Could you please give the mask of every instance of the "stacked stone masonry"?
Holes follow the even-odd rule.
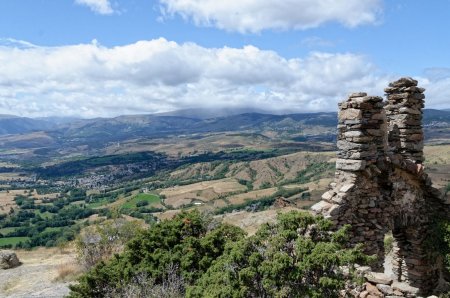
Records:
[[[384,236],[391,231],[394,237],[394,255],[392,265],[395,282],[405,283],[419,289],[419,293],[429,293],[435,288],[441,274],[439,259],[431,257],[425,242],[428,229],[437,211],[445,213],[449,210],[438,190],[433,188],[422,164],[424,160],[423,151],[422,110],[424,106],[424,89],[417,87],[417,81],[410,78],[403,78],[393,82],[385,89],[387,101],[380,97],[369,96],[365,93],[352,93],[347,100],[339,104],[336,172],[334,182],[330,184],[330,190],[323,194],[321,201],[312,207],[313,211],[332,220],[337,227],[347,224],[351,225],[351,244],[364,243],[366,253],[378,256],[378,262],[371,267],[375,271],[382,272],[384,260]]]

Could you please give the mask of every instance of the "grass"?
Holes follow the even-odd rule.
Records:
[[[142,202],[144,201],[148,202],[148,206],[149,206],[160,203],[161,201],[160,197],[158,195],[152,194],[147,194],[141,193],[126,201],[127,202],[122,205],[122,208],[127,209],[131,209],[137,207],[136,205],[138,202]]]
[[[45,219],[49,219],[53,217],[53,214],[47,211],[43,213],[38,209],[36,209],[35,212],[36,215],[40,215],[41,217]]]
[[[13,246],[21,242],[24,242],[30,238],[28,237],[10,237],[6,238],[0,238],[0,247],[8,245],[13,245]]]
[[[4,235],[6,235],[11,232],[16,231],[14,230],[18,227],[6,227],[8,228],[4,228],[0,229],[0,233]]]
[[[90,208],[96,208],[101,207],[110,203],[108,200],[105,199],[97,202],[87,204],[86,206]]]
[[[59,231],[63,228],[61,227],[46,227],[44,230],[44,232],[55,231]]]
[[[76,264],[72,263],[65,263],[67,264],[62,264],[57,267],[57,276],[54,281],[71,281],[75,279],[82,271],[80,267]]]

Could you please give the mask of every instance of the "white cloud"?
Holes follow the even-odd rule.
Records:
[[[328,22],[337,22],[349,27],[355,27],[360,25],[376,23],[382,10],[382,0],[287,0],[280,1],[267,0],[160,0],[163,18],[177,14],[186,19],[193,20],[195,24],[202,26],[211,26],[230,31],[237,31],[243,33],[249,32],[254,33],[267,29],[279,29],[283,30],[294,29],[305,29],[317,27]]]
[[[419,80],[426,89],[425,93],[426,97],[425,102],[426,108],[446,109],[450,108],[450,68],[435,68],[433,69],[428,69],[425,73],[425,77],[420,77],[414,78]]]
[[[88,7],[94,12],[104,15],[109,15],[114,13],[114,10],[109,0],[75,0],[75,3],[79,5],[83,5]]]
[[[396,78],[382,74],[365,56],[348,53],[328,53],[314,52],[305,57],[287,59],[272,51],[261,50],[253,46],[238,48],[206,48],[193,43],[178,44],[161,38],[117,47],[105,47],[96,43],[57,47],[25,47],[6,45],[0,46],[0,114],[15,114],[27,116],[46,116],[50,115],[91,117],[168,111],[182,108],[209,107],[253,107],[271,110],[308,111],[336,110],[337,102],[344,99],[349,92],[366,91],[371,94],[381,95],[388,81]],[[436,80],[422,79],[432,96],[427,96],[427,108],[447,102],[450,78]]]

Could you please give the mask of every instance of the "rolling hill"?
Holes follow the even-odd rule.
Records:
[[[143,139],[164,139],[190,135],[195,138],[195,134],[209,134],[229,132],[250,133],[256,133],[271,137],[275,136],[285,140],[292,140],[297,142],[316,141],[334,142],[337,122],[337,113],[331,112],[291,114],[279,115],[251,112],[252,113],[234,114],[230,111],[225,111],[231,115],[220,117],[209,118],[160,115],[129,115],[112,118],[78,119],[65,121],[59,118],[55,121],[9,116],[0,116],[0,144],[5,148],[74,148],[78,146],[86,146],[99,149],[108,146],[112,143]],[[450,111],[426,109],[424,113],[424,120],[425,134],[428,141],[434,139],[441,140],[450,139]],[[190,115],[195,116],[195,111],[189,111]],[[203,115],[205,111],[199,111],[198,115]]]

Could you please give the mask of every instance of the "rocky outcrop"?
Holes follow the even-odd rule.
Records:
[[[429,293],[439,280],[440,268],[439,260],[427,245],[426,240],[429,233],[430,226],[439,214],[445,216],[449,208],[442,200],[440,192],[431,186],[431,181],[424,170],[422,115],[424,104],[424,89],[417,86],[417,81],[410,78],[403,78],[393,82],[385,90],[387,97],[386,103],[381,97],[369,96],[365,93],[355,93],[350,95],[347,100],[339,104],[339,112],[336,171],[334,181],[327,192],[323,194],[322,201],[312,207],[312,210],[333,221],[337,227],[347,224],[351,224],[351,244],[364,243],[366,253],[378,256],[378,262],[372,266],[372,270],[382,272],[384,259],[384,236],[391,231],[394,237],[393,280],[418,289],[419,293]]]
[[[0,251],[0,269],[9,269],[17,267],[21,264],[16,254],[12,251],[4,250],[6,251]]]
[[[412,286],[406,282],[400,282],[395,280],[391,277],[383,273],[371,272],[369,268],[365,267],[361,267],[357,269],[357,273],[365,280],[361,285],[348,284],[346,289],[342,291],[341,296],[344,297],[367,298],[390,298],[413,297],[419,297],[436,298],[438,297],[433,295],[429,296],[422,296],[420,293],[420,289]]]

